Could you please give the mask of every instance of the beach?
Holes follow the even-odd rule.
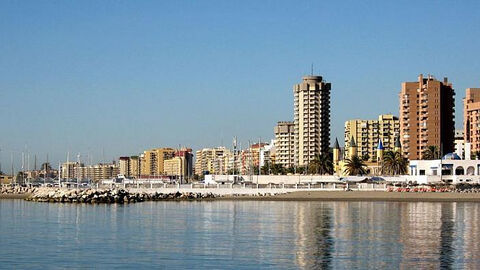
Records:
[[[300,191],[296,192],[291,192],[283,194],[279,194],[274,196],[254,197],[239,197],[231,198],[229,199],[252,200],[292,201],[395,201],[418,202],[480,202],[480,193],[441,192],[397,192],[375,191]],[[219,199],[228,199],[227,197]]]
[[[235,190],[228,192],[213,189],[208,191],[216,195],[215,200],[254,200],[277,201],[397,201],[420,202],[480,202],[480,193],[444,192],[398,192],[376,191],[332,191],[308,190],[280,192],[278,190],[271,193],[266,189],[262,190],[250,189],[241,189],[242,192],[235,192]],[[32,193],[24,193],[22,194],[0,194],[0,199],[27,199]],[[163,193],[172,192],[176,192],[177,190],[154,189],[148,191]],[[198,189],[197,192],[205,191],[206,190]],[[192,189],[188,192],[195,192]]]

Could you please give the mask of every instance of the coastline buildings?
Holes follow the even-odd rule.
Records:
[[[233,170],[233,154],[230,150],[225,147],[218,147],[214,148],[205,148],[196,151],[195,170],[195,174],[199,176],[206,174],[227,174],[227,172],[231,167]],[[236,170],[240,169],[236,165]],[[235,162],[238,163],[238,160]]]
[[[13,183],[13,176],[11,175],[7,175],[4,174],[0,175],[0,184],[9,184]]]
[[[324,81],[322,76],[303,76],[303,81],[293,86],[294,98],[294,147],[295,151],[294,162],[296,166],[303,166],[308,165],[314,159],[316,154],[328,153],[330,145],[330,98],[331,84]]]
[[[141,176],[159,176],[164,174],[164,161],[173,158],[175,153],[175,150],[171,148],[154,148],[156,149],[146,150],[141,156],[140,164],[141,172],[140,171]]]
[[[386,150],[394,150],[394,145],[396,137],[399,136],[400,130],[400,122],[398,118],[390,114],[386,114],[382,115],[379,115],[378,120],[361,120],[357,119],[351,120],[345,122],[345,148],[349,150],[350,146],[351,138],[353,138],[357,145],[357,152],[360,157],[368,157],[368,160],[373,161],[377,161],[377,148],[380,139],[382,143],[382,147]]]
[[[102,180],[111,179],[117,176],[120,172],[120,168],[114,163],[100,163],[95,165],[87,166],[82,166],[84,165],[74,167],[74,175],[69,178],[84,179],[89,179],[95,182],[101,181]]]
[[[468,183],[479,183],[480,179],[480,160],[470,160],[470,148],[466,142],[463,149],[466,149],[464,153],[460,152],[460,156],[456,153],[450,153],[443,156],[442,159],[432,160],[411,160],[409,166],[409,175],[412,180],[422,184],[429,183],[447,183],[451,184]],[[464,159],[460,158],[463,156],[467,157]]]
[[[119,160],[119,168],[120,174],[122,174],[128,178],[138,178],[140,177],[141,165],[140,157],[138,156],[132,156],[128,157],[120,157]]]
[[[471,147],[472,153],[480,152],[480,88],[467,88],[466,91],[466,96],[463,101],[464,105],[464,122],[463,120],[464,128],[464,138],[465,142],[471,142]]]
[[[430,75],[425,78],[421,74],[416,82],[404,82],[399,96],[400,104],[400,125],[401,143],[403,147],[403,155],[410,160],[421,159],[424,152],[428,146],[436,146],[442,153],[449,153],[453,151],[454,145],[454,97],[455,93],[451,83],[445,77],[443,82],[436,80]]]
[[[294,122],[286,121],[282,121],[277,123],[277,124],[274,128],[275,139],[274,143],[275,147],[275,164],[279,164],[286,168],[293,167],[295,158],[295,126]]]
[[[164,160],[164,169],[163,173],[167,176],[174,177],[172,178],[178,179],[182,182],[187,179],[193,176],[193,156],[192,149],[188,148],[183,148],[175,152],[175,156],[173,158]]]
[[[66,179],[76,178],[75,169],[79,167],[84,167],[84,165],[83,163],[75,162],[66,162],[61,165],[61,169],[60,176],[61,178]]]

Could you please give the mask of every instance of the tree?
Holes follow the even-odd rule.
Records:
[[[400,152],[396,151],[388,151],[384,153],[382,168],[382,172],[389,175],[402,175],[407,174],[408,161],[402,156]]]
[[[366,165],[363,160],[359,157],[355,155],[349,159],[345,159],[345,168],[346,166],[345,172],[349,175],[364,175],[367,173],[366,169]]]
[[[284,167],[280,164],[272,164],[270,167],[270,173],[276,175],[280,175],[278,174],[282,175],[286,173],[284,172],[286,172]]]
[[[428,147],[423,151],[422,155],[422,159],[427,160],[431,160],[440,159],[440,153],[437,146],[431,145],[430,146],[426,146]]]
[[[230,175],[237,175],[239,174],[239,170],[237,167],[235,170],[231,169],[227,170],[227,174]]]
[[[311,161],[308,167],[308,172],[314,174],[319,174],[323,175],[324,174],[333,174],[333,164],[331,155],[327,154],[320,154],[316,155],[313,161]]]

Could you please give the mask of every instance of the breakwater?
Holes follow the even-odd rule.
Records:
[[[121,203],[134,203],[148,201],[179,200],[199,200],[212,199],[216,197],[216,195],[212,193],[175,192],[168,193],[150,192],[131,192],[125,189],[71,189],[49,188],[38,188],[31,195],[26,198],[27,201],[62,203]]]
[[[32,187],[12,186],[4,186],[0,187],[0,195],[26,195],[34,193],[38,188]]]

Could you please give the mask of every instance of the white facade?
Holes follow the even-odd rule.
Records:
[[[440,160],[410,160],[409,173],[408,181],[415,181],[420,184],[438,183],[442,182],[452,184],[466,183],[475,184],[480,183],[480,160],[469,160],[447,159]]]

